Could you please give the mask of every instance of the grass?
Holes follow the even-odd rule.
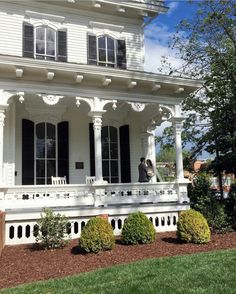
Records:
[[[42,294],[83,293],[107,293],[111,294],[120,293],[124,294],[131,293],[156,293],[160,294],[189,293],[225,294],[236,293],[236,249],[231,250],[227,250],[173,257],[143,260],[132,264],[122,265],[73,276],[25,285],[0,291],[1,294],[25,294]]]

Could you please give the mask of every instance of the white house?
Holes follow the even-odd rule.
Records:
[[[69,216],[72,224],[71,233],[73,238],[79,236],[83,226],[92,215],[107,214],[116,234],[119,234],[124,220],[130,212],[139,210],[147,214],[157,231],[175,230],[179,211],[188,209],[187,184],[183,177],[183,171],[181,141],[181,126],[183,119],[180,104],[182,99],[200,86],[200,82],[195,80],[150,73],[144,71],[144,18],[150,20],[159,14],[167,11],[163,1],[139,0],[128,1],[98,0],[10,1],[0,2],[0,209],[6,212],[6,244],[29,243],[34,241],[33,228],[40,215],[42,208],[46,206]],[[175,130],[176,152],[176,180],[171,183],[138,183],[138,166],[140,157],[150,158],[155,163],[155,153],[154,130],[167,120],[171,121]],[[66,177],[66,184],[55,185],[50,181],[52,177]]]

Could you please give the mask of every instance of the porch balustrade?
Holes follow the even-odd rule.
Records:
[[[78,185],[56,185],[16,186],[0,188],[0,206],[2,210],[36,208],[40,209],[44,207],[51,207],[92,206],[94,207],[127,204],[137,204],[169,202],[188,202],[187,193],[187,183],[183,183],[180,190],[180,183],[170,182],[172,183],[139,183],[117,184],[99,184],[88,185],[84,184]]]

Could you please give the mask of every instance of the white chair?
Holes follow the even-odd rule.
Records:
[[[96,177],[94,176],[86,176],[86,183],[87,185],[91,185],[96,181]]]
[[[54,185],[65,185],[66,183],[66,176],[62,177],[56,177],[52,176],[51,179],[51,184]]]

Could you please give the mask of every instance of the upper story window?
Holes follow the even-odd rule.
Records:
[[[47,26],[43,26],[35,27],[28,23],[23,23],[23,56],[32,58],[49,60],[62,61],[67,62],[67,32],[64,30],[55,30],[52,28]]]
[[[97,65],[109,67],[116,67],[124,69],[126,69],[126,47],[125,40],[116,40],[108,36],[100,36],[98,37],[94,35],[88,35],[88,64],[92,64]]]

